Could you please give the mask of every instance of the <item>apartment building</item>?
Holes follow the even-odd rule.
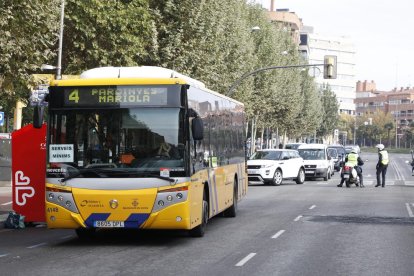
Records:
[[[335,94],[337,98],[339,107],[339,113],[346,113],[351,115],[355,115],[355,105],[354,101],[356,97],[355,91],[356,73],[355,64],[356,66],[356,49],[352,40],[348,37],[336,36],[331,36],[314,33],[313,27],[303,25],[302,19],[288,9],[275,9],[275,0],[270,0],[270,9],[268,13],[269,20],[282,25],[286,30],[290,32],[293,40],[298,46],[298,50],[304,58],[311,64],[324,64],[324,55],[333,55],[337,56],[337,79],[324,79],[322,69],[320,66],[314,68],[310,68],[310,73],[314,75],[316,83],[322,88],[329,84],[332,90]]]
[[[390,91],[378,91],[374,81],[369,82],[367,81],[358,81],[356,84],[356,96],[355,103],[357,116],[370,115],[375,113],[379,109],[387,113],[391,113],[396,120],[398,125],[405,125],[411,123],[414,119],[414,87],[405,87],[395,88]]]
[[[305,26],[303,30],[303,35],[307,32],[309,43],[309,64],[323,64],[324,60],[324,56],[329,55],[337,56],[337,79],[324,79],[322,70],[319,74],[315,75],[315,80],[318,85],[323,88],[328,84],[337,97],[340,113],[346,113],[351,115],[355,114],[355,106],[354,101],[356,97],[355,91],[356,71],[355,67],[356,63],[356,50],[353,42],[349,37],[331,36],[313,33],[311,28]]]

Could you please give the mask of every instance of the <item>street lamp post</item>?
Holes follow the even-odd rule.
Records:
[[[396,100],[395,106],[396,104],[395,113],[396,126],[395,133],[396,133],[395,140],[395,148],[398,148],[398,123],[399,111],[397,111],[398,106],[398,102]]]
[[[58,53],[58,57],[57,66],[50,65],[46,64],[42,64],[40,68],[42,70],[55,70],[56,68],[56,73],[55,78],[58,80],[62,79],[61,71],[62,67],[61,62],[62,64],[62,57],[63,39],[64,19],[65,0],[62,0],[61,5],[61,10],[60,25],[59,44]]]
[[[60,79],[62,78],[61,73],[61,62],[62,56],[63,38],[64,19],[64,12],[65,4],[65,0],[62,0],[61,5],[61,9],[60,26],[59,43],[58,56],[58,60],[56,74],[56,79]]]

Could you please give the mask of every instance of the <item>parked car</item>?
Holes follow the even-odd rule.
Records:
[[[334,175],[335,169],[335,162],[339,159],[339,155],[338,154],[337,149],[327,147],[328,157],[330,157],[332,162],[330,163],[331,165],[331,175]]]
[[[332,158],[328,154],[328,150],[326,145],[322,144],[308,144],[302,145],[298,148],[299,155],[303,158],[305,165],[305,172],[306,178],[323,178],[325,182],[332,177],[333,171],[333,162]]]
[[[280,149],[266,149],[255,152],[247,162],[248,174],[248,179],[249,183],[260,183],[265,184],[269,183],[273,185],[278,185],[282,184],[283,180],[291,179],[295,180],[297,184],[303,184],[305,180],[305,172],[304,161],[296,150]]]
[[[334,169],[339,172],[342,166],[345,161],[345,158],[347,154],[345,150],[345,147],[341,145],[329,145],[328,147],[328,151],[330,149],[336,149],[337,153],[338,153],[338,157],[336,158],[333,157],[334,163]]]
[[[297,150],[299,146],[304,144],[306,143],[288,143],[285,145],[285,149],[292,149]]]
[[[346,145],[345,148],[347,155],[353,148],[356,149],[357,153],[360,154],[360,147],[357,145]]]

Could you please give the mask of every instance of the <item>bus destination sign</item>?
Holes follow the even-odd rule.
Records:
[[[162,87],[158,86],[98,86],[94,87],[88,87],[64,88],[64,105],[67,106],[124,106],[157,105],[167,105],[168,99],[168,89],[166,86]]]

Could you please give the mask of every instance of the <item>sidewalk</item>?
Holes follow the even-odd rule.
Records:
[[[11,189],[12,187],[11,181],[0,181],[0,194],[10,194],[12,193]],[[4,222],[6,219],[8,215],[8,212],[11,211],[12,205],[8,205],[6,206],[10,206],[9,210],[2,208],[2,210],[0,210],[0,229],[4,228]]]
[[[0,181],[0,187],[10,187],[10,189],[12,185],[11,180],[9,181]]]

